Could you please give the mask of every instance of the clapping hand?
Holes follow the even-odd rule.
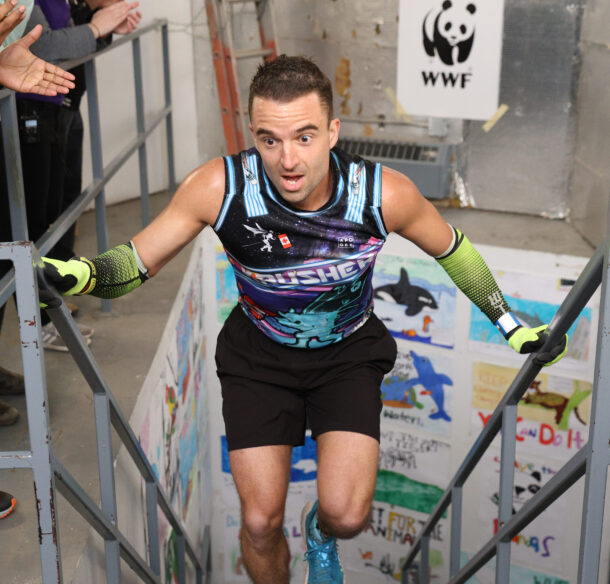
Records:
[[[0,7],[0,45],[4,42],[12,30],[25,18],[26,10],[24,6],[17,6],[17,0],[6,0]]]
[[[25,93],[34,93],[47,96],[53,96],[59,93],[66,94],[70,89],[74,88],[73,75],[56,66],[46,62],[32,54],[29,48],[40,36],[42,32],[42,25],[37,25],[26,35],[13,43],[0,52],[0,83],[11,89]],[[10,2],[6,2],[0,8],[0,14],[5,5]]]

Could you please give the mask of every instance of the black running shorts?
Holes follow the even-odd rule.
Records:
[[[379,440],[381,403],[380,388],[384,375],[392,369],[397,353],[396,343],[382,322],[373,314],[363,326],[342,341],[318,349],[301,349],[282,346],[264,335],[243,313],[238,305],[227,319],[218,337],[216,356],[217,371],[221,383],[223,402],[223,413],[229,450],[268,445],[303,445],[307,419],[314,438],[327,431],[350,431],[365,434]]]

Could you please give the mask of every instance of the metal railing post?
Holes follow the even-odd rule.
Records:
[[[173,133],[173,119],[171,109],[171,88],[170,75],[169,52],[168,23],[162,24],[162,39],[163,59],[164,81],[165,106],[170,109],[166,117],[166,133],[168,161],[169,189],[171,193],[175,193],[176,187],[174,150]]]
[[[144,97],[143,93],[142,70],[141,48],[140,37],[133,39],[132,46],[134,73],[136,108],[137,131],[139,136],[145,135],[146,128],[145,123]],[[149,196],[146,141],[143,141],[138,149],[141,198],[142,225],[145,227],[150,221]]]
[[[90,135],[93,177],[95,181],[101,181],[104,175],[99,107],[95,60],[89,60],[85,64]],[[108,250],[108,240],[105,203],[105,190],[102,188],[95,198],[95,206],[97,235],[98,253],[102,253]],[[108,314],[111,310],[111,300],[101,299],[101,311]]]
[[[512,517],[513,502],[514,476],[514,468],[516,451],[517,405],[506,405],[503,410],[502,423],[502,434],[500,468],[500,476],[498,510],[498,530]],[[497,546],[496,577],[496,584],[509,584],[510,568],[511,540],[509,538],[500,541]]]
[[[7,97],[0,99],[0,114],[7,186],[11,224],[11,232],[14,241],[25,241],[29,239],[28,233],[24,190],[23,175],[21,158],[15,95],[13,92]]]
[[[183,533],[176,533],[176,550],[177,554],[178,574],[178,584],[186,584],[186,558],[185,539]]]
[[[450,550],[450,578],[454,577],[459,572],[460,566],[461,542],[462,505],[462,486],[455,486],[451,492],[451,507]]]
[[[15,265],[18,319],[21,338],[21,349],[24,373],[31,458],[39,527],[39,538],[42,578],[43,584],[62,584],[62,570],[57,519],[57,501],[54,475],[51,460],[51,440],[45,370],[39,319],[38,290],[33,271],[32,244],[26,243],[11,246]]]
[[[589,431],[589,440],[586,446],[587,452],[586,473],[579,560],[578,584],[585,584],[598,581],[606,486],[608,475],[610,428],[610,341],[607,337],[610,333],[610,291],[608,284],[610,257],[610,234],[604,244],[604,256],[596,360],[595,365],[596,381],[592,398],[592,414]],[[608,222],[610,228],[610,211]]]
[[[102,511],[112,526],[117,527],[117,515],[114,470],[114,458],[112,448],[111,424],[109,400],[107,394],[103,392],[95,392],[94,397],[94,407],[98,452],[98,461],[100,485],[101,505]],[[121,580],[119,543],[116,539],[108,538],[105,542],[106,577],[108,584],[119,584]]]
[[[430,539],[428,535],[423,535],[421,542],[419,572],[419,584],[429,584],[429,571],[430,567],[429,548]]]
[[[155,574],[160,575],[161,571],[160,569],[161,563],[160,559],[159,546],[158,513],[158,505],[157,488],[154,482],[146,480],[146,511],[149,557],[149,563],[152,570]]]

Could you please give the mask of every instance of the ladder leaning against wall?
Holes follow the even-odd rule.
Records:
[[[248,147],[248,109],[243,93],[249,82],[251,67],[254,60],[262,59],[269,61],[275,59],[279,51],[276,36],[272,0],[205,0],[208,24],[224,132],[228,154],[234,154]],[[235,24],[237,18],[241,17],[243,22],[251,21],[256,16],[259,41],[255,47],[237,48],[241,44],[236,37]]]

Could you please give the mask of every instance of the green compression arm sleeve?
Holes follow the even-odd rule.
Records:
[[[79,295],[90,294],[97,297],[108,299],[117,298],[139,287],[148,277],[148,271],[142,263],[132,242],[118,246],[91,259],[83,258],[74,258],[66,262],[44,258],[45,274],[62,295]]]
[[[90,260],[82,259],[91,264],[91,287],[83,292],[100,298],[113,299],[124,295],[139,287],[148,277],[148,272],[139,259],[132,242],[118,246]]]
[[[508,305],[486,263],[465,235],[453,226],[455,235],[453,246],[442,256],[436,258],[438,262],[444,269],[458,287],[498,328],[507,339],[520,324],[512,314]]]

